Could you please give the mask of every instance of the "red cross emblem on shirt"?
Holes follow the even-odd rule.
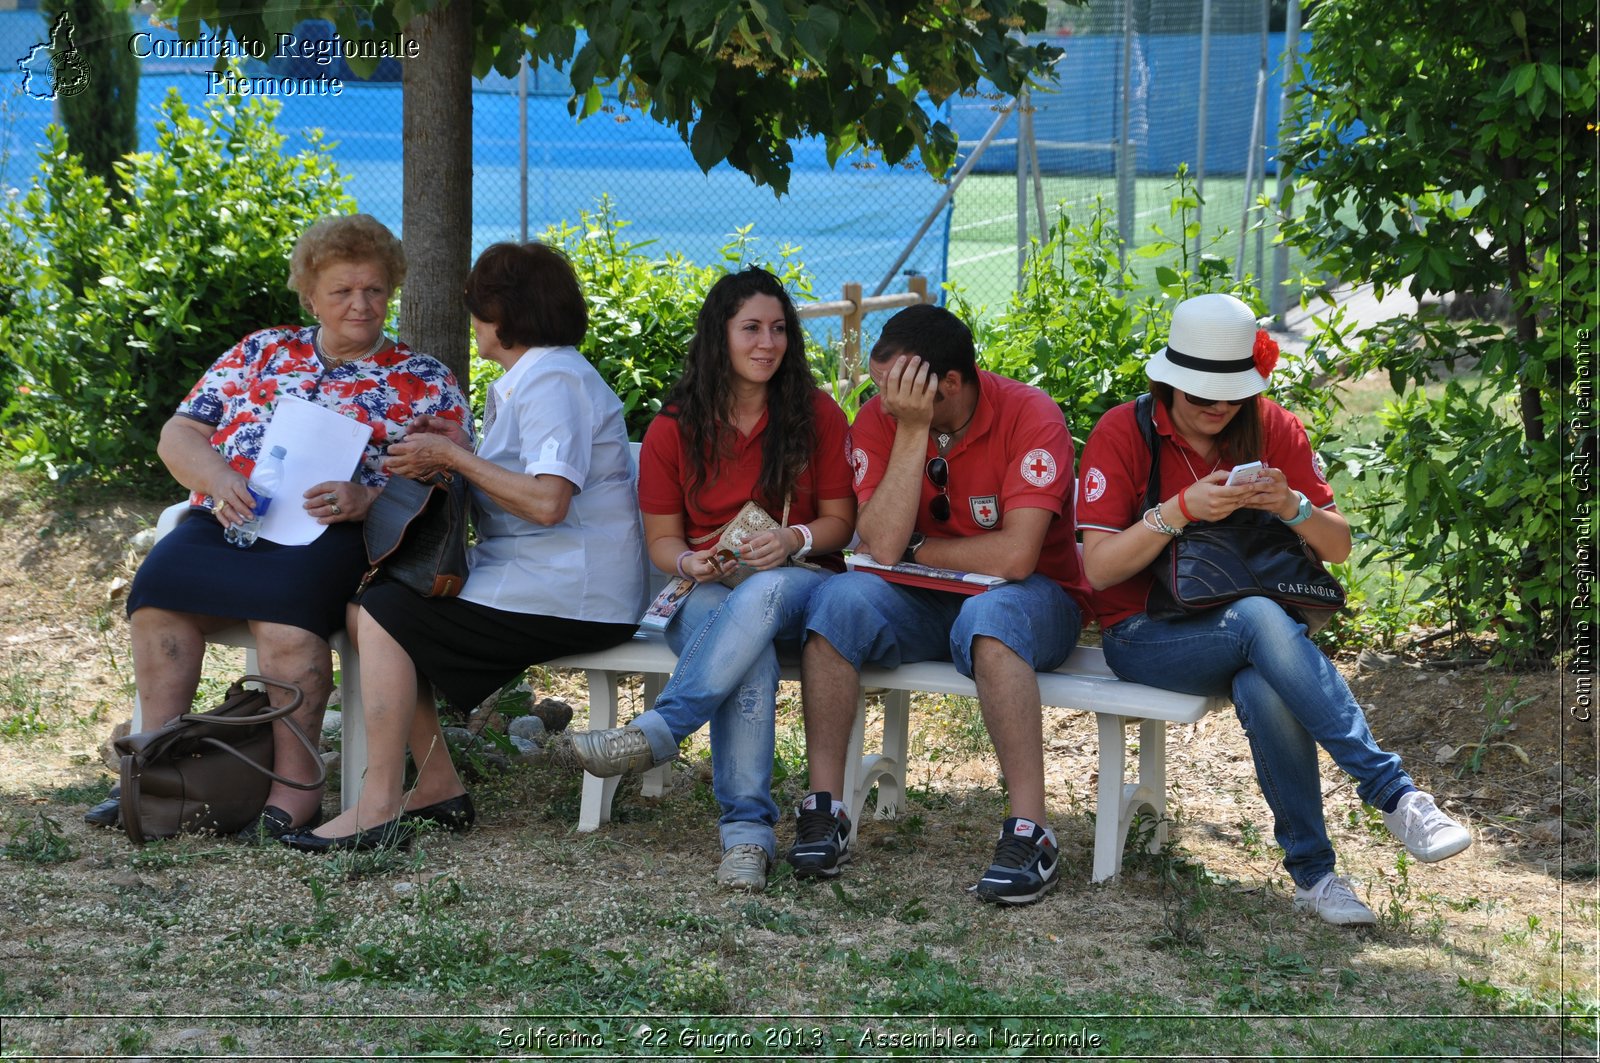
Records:
[[[1035,487],[1045,487],[1053,482],[1057,475],[1057,467],[1055,458],[1047,449],[1037,448],[1028,452],[1021,461],[1020,472],[1024,480]]]
[[[981,528],[990,529],[996,526],[998,522],[998,496],[993,494],[989,495],[969,497],[969,505],[974,522]]]

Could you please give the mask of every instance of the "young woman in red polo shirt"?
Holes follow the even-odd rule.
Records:
[[[1147,362],[1160,455],[1161,504],[1143,509],[1151,457],[1130,402],[1107,412],[1090,435],[1081,462],[1083,494],[1078,510],[1086,573],[1094,589],[1107,664],[1122,678],[1156,687],[1232,698],[1251,745],[1259,783],[1274,815],[1277,840],[1296,886],[1295,907],[1338,925],[1371,925],[1375,916],[1334,868],[1335,858],[1324,820],[1317,746],[1355,779],[1361,799],[1383,810],[1387,826],[1419,861],[1438,861],[1468,848],[1471,836],[1416,787],[1396,756],[1379,748],[1344,679],[1308,637],[1306,627],[1272,600],[1254,596],[1175,620],[1154,620],[1144,612],[1152,564],[1191,521],[1219,521],[1240,507],[1268,511],[1296,531],[1323,561],[1340,562],[1351,552],[1351,533],[1311,452],[1304,428],[1293,415],[1261,394],[1278,355],[1276,345],[1257,328],[1251,308],[1230,295],[1210,294],[1187,300],[1175,310],[1168,346]],[[1265,466],[1261,480],[1245,486],[1226,486],[1231,466],[1256,460]]]
[[[648,550],[656,567],[697,582],[666,631],[680,662],[652,708],[622,728],[573,735],[573,750],[585,769],[601,778],[646,769],[677,757],[679,743],[708,722],[723,855],[716,881],[734,889],[761,890],[775,855],[777,810],[771,795],[775,703],[780,669],[774,640],[799,643],[807,600],[824,577],[843,568],[839,555],[854,531],[855,504],[846,444],[848,424],[838,404],[816,385],[805,357],[804,338],[792,301],[776,276],[754,267],[719,279],[704,299],[682,376],[646,433],[640,460],[639,493]],[[705,542],[753,499],[781,526],[746,540],[734,561],[719,558],[716,541]],[[732,589],[719,582],[738,566],[747,576]],[[800,558],[822,568],[791,565]]]

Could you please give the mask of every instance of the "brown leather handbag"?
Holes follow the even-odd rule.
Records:
[[[320,788],[327,778],[318,749],[289,716],[302,704],[303,694],[296,684],[248,674],[231,685],[222,704],[207,713],[186,713],[161,727],[118,738],[113,745],[120,754],[120,823],[134,844],[184,833],[234,833],[253,822],[263,809],[273,779],[302,791]],[[274,746],[273,723],[281,719],[318,764],[318,777],[309,784],[289,779],[273,772]],[[292,704],[272,709],[265,690],[244,688],[250,682],[280,687],[294,692]]]

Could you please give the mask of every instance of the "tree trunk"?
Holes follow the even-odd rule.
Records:
[[[418,56],[403,63],[403,242],[409,265],[400,314],[400,337],[415,350],[438,357],[453,371],[464,389],[468,388],[468,315],[461,298],[470,263],[472,220],[471,185],[471,75],[473,56],[471,9],[468,0],[453,0],[415,18],[405,31],[418,44]]]
[[[1507,228],[1507,254],[1510,302],[1517,339],[1518,355],[1517,375],[1519,383],[1521,415],[1525,439],[1532,443],[1542,442],[1545,438],[1544,412],[1540,387],[1529,382],[1531,352],[1537,340],[1537,324],[1531,302],[1525,290],[1529,267],[1525,232],[1519,218],[1512,218]],[[1503,176],[1511,183],[1521,179],[1521,163],[1517,158],[1501,159]]]

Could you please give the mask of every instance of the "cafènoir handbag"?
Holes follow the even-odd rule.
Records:
[[[1152,564],[1153,581],[1147,596],[1146,613],[1154,619],[1175,619],[1246,597],[1262,596],[1277,602],[1314,632],[1323,628],[1346,603],[1345,589],[1325,568],[1298,534],[1270,513],[1241,508],[1219,522],[1191,521]],[[1154,423],[1151,394],[1144,394],[1136,402],[1135,417],[1152,456],[1144,508],[1158,505],[1161,498],[1159,467],[1160,438]]]
[[[362,526],[370,569],[362,580],[363,587],[381,573],[425,597],[454,597],[460,593],[468,573],[467,550],[468,490],[463,476],[444,470],[420,481],[392,474],[371,506]]]
[[[317,747],[289,717],[301,704],[304,696],[296,684],[248,674],[231,685],[221,705],[208,712],[183,714],[159,728],[118,738],[113,744],[120,757],[120,819],[127,836],[135,844],[185,833],[235,833],[253,822],[261,813],[273,780],[298,789],[313,790],[322,787],[327,777]],[[317,778],[309,783],[289,779],[272,771],[275,747],[273,723],[281,720],[318,765]],[[266,690],[244,687],[249,682],[293,691],[292,703],[272,709]]]

